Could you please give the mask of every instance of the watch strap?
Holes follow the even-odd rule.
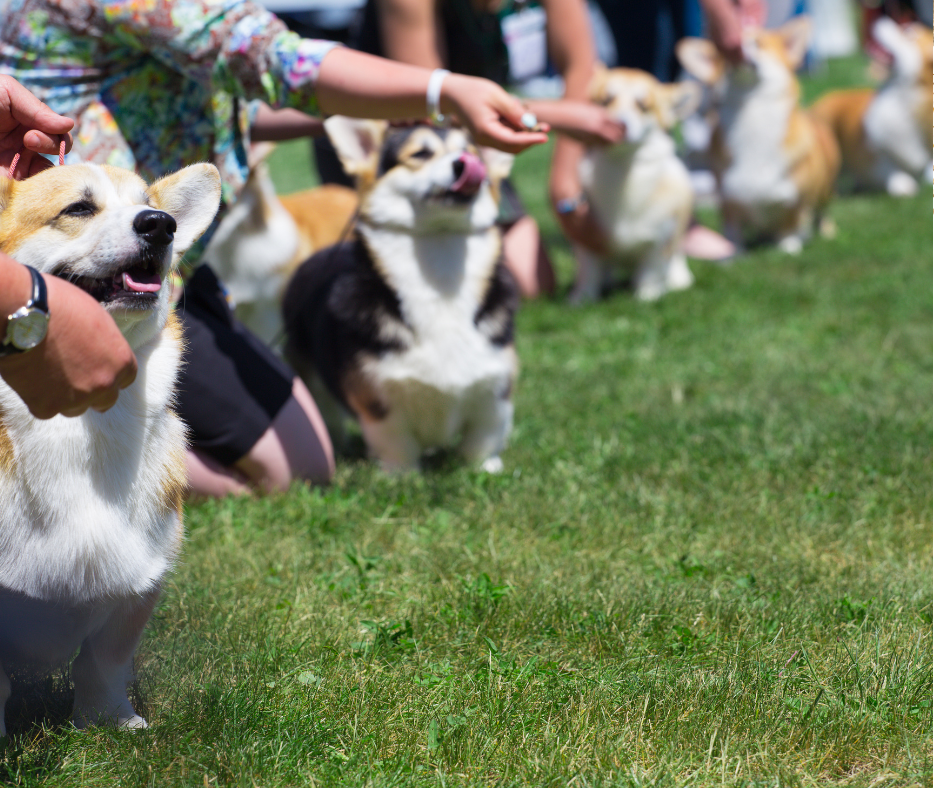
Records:
[[[45,281],[41,274],[34,268],[28,265],[23,265],[31,274],[33,290],[30,300],[25,306],[28,308],[36,308],[48,313],[48,304],[47,289]]]

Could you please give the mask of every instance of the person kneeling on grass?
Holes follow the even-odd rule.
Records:
[[[223,208],[232,204],[245,182],[253,100],[315,116],[321,113],[393,119],[423,117],[430,113],[455,114],[472,132],[478,142],[514,153],[546,140],[544,132],[524,130],[522,104],[492,81],[456,74],[431,79],[432,71],[337,47],[333,42],[300,38],[264,8],[249,2],[151,0],[145,4],[103,0],[75,0],[71,2],[0,0],[0,73],[12,75],[59,113],[75,119],[75,144],[67,160],[106,163],[135,170],[149,181],[194,162],[213,161],[223,178]],[[178,410],[191,431],[192,446],[187,459],[191,494],[204,496],[286,489],[294,478],[327,484],[334,470],[333,452],[323,421],[309,393],[287,367],[234,319],[223,288],[206,265],[198,265],[188,281],[180,308],[188,350],[179,385]]]

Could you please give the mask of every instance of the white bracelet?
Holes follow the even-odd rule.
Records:
[[[445,122],[446,118],[441,112],[440,101],[442,85],[445,77],[451,73],[450,70],[439,68],[432,71],[427,87],[426,98],[427,116],[434,125],[441,125]]]

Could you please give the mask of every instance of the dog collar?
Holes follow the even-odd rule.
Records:
[[[31,297],[24,306],[8,316],[5,335],[0,346],[0,357],[27,352],[40,344],[46,337],[50,317],[48,308],[46,284],[42,276],[32,266],[24,266],[30,272],[33,286]]]

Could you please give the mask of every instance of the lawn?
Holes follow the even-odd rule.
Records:
[[[75,731],[64,725],[71,698],[63,675],[21,686],[9,709],[15,739],[0,754],[0,784],[67,786],[412,786],[815,786],[926,785],[932,783],[932,197],[927,189],[912,200],[850,195],[834,203],[837,239],[813,242],[799,258],[764,249],[725,267],[693,262],[695,288],[646,305],[621,292],[594,306],[570,309],[561,297],[525,304],[517,318],[521,377],[515,400],[517,417],[502,476],[490,476],[440,457],[422,474],[389,478],[361,458],[341,458],[332,488],[189,507],[186,551],[139,649],[136,701],[153,726],[145,732]],[[518,158],[514,178],[550,242],[564,285],[571,281],[571,258],[549,216],[543,195],[549,150],[537,150]],[[283,190],[304,187],[306,146],[295,144],[277,152],[274,172]],[[851,60],[807,80],[807,94],[864,76],[860,63]]]

